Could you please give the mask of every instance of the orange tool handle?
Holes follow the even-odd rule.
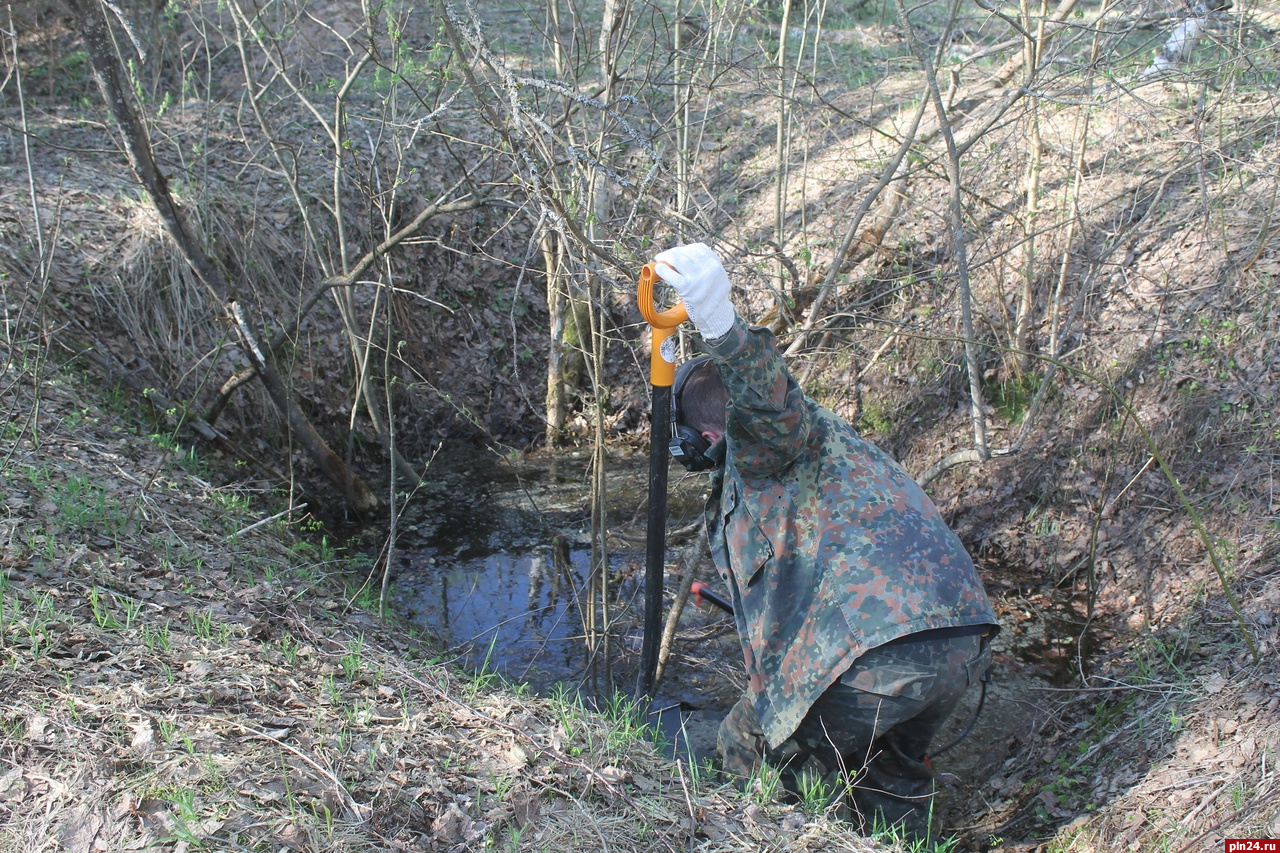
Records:
[[[670,387],[674,382],[675,365],[674,360],[668,361],[662,354],[663,344],[672,336],[679,325],[689,319],[687,311],[682,301],[661,312],[656,306],[653,295],[654,282],[659,279],[653,263],[643,265],[638,282],[637,297],[641,314],[652,329],[650,373],[650,383],[656,387]]]

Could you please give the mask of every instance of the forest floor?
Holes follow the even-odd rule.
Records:
[[[6,103],[0,189],[0,280],[4,313],[0,411],[0,849],[20,853],[50,850],[875,850],[881,846],[805,804],[783,804],[767,783],[740,794],[693,763],[667,758],[625,704],[601,714],[466,671],[406,626],[375,616],[368,558],[339,547],[302,506],[284,507],[279,495],[314,473],[272,440],[261,393],[219,422],[239,443],[200,450],[164,400],[118,380],[203,384],[189,363],[155,367],[173,338],[236,368],[207,305],[182,287],[182,266],[102,127],[109,119],[64,96],[63,66],[47,61],[35,135],[22,136],[17,106]],[[1155,84],[1110,113],[1098,109],[1083,193],[1097,204],[1083,213],[1071,280],[1082,283],[1077,373],[1060,373],[1048,409],[1022,453],[948,471],[929,488],[978,560],[1004,626],[989,703],[965,745],[939,762],[943,829],[963,849],[1180,853],[1221,849],[1226,838],[1280,838],[1280,493],[1280,426],[1273,415],[1280,392],[1280,249],[1273,228],[1280,140],[1269,94],[1189,83]],[[921,189],[895,227],[902,238],[850,270],[852,311],[883,286],[875,318],[826,350],[800,354],[797,372],[814,368],[811,388],[915,473],[969,441],[968,406],[949,303],[928,284],[947,259],[944,180]],[[446,379],[404,430],[426,448],[450,429],[508,439],[528,430],[530,399],[492,369],[545,333],[540,325],[492,319],[490,285],[513,269],[488,264],[510,246],[466,236],[478,218],[405,250],[451,309],[406,321],[407,360]],[[968,172],[989,220],[975,219],[976,289],[991,330],[1014,302],[1005,272],[1020,226],[1001,215],[1020,192],[1006,165],[1022,129],[1010,125]],[[346,383],[332,380],[351,353],[336,315],[319,312],[300,339],[294,382],[310,411],[344,423]],[[768,101],[741,100],[700,118],[726,131],[705,143],[717,181],[763,173]],[[283,191],[263,180],[247,208],[258,270],[302,266]],[[866,176],[848,177],[844,143],[831,146],[825,191],[806,227],[835,236]],[[639,375],[617,370],[611,437],[642,441],[645,394]],[[759,246],[773,208],[765,194],[725,215],[726,242]],[[43,280],[32,258],[31,194],[57,215],[60,245]],[[235,133],[212,139],[221,203],[241,187]],[[153,119],[172,139],[166,167],[188,162],[181,109]],[[988,420],[994,447],[1020,433],[992,384]],[[1046,151],[1070,151],[1073,116],[1045,117]],[[830,36],[898,45],[892,23]],[[250,230],[230,213],[207,226],[227,245]],[[48,43],[21,45],[59,57],[75,39],[53,25]],[[761,288],[738,295],[760,316],[770,300]],[[871,88],[851,87],[842,109],[851,114]],[[461,425],[459,399],[484,415]],[[26,140],[52,141],[20,163]],[[747,281],[756,257],[730,270]],[[918,91],[914,79],[877,90]]]

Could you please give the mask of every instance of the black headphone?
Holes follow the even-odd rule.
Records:
[[[685,362],[678,367],[675,374],[672,390],[670,425],[671,431],[668,447],[670,454],[682,464],[687,471],[696,472],[710,470],[716,466],[716,462],[705,455],[710,448],[710,443],[695,429],[681,422],[680,411],[682,394],[689,377],[698,366],[710,360],[710,356],[702,355]]]

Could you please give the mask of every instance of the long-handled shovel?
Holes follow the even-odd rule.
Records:
[[[638,694],[652,699],[662,630],[661,615],[665,553],[669,425],[671,406],[671,388],[674,382],[676,352],[675,329],[689,317],[682,302],[664,311],[658,311],[653,296],[653,285],[658,278],[653,264],[646,264],[641,270],[637,292],[638,303],[642,315],[651,328],[651,438],[646,547],[644,630],[641,651]]]

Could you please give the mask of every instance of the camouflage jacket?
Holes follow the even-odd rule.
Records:
[[[996,624],[995,615],[967,552],[923,490],[900,466],[840,418],[805,396],[787,370],[770,331],[747,327],[739,317],[728,334],[705,345],[718,366],[730,396],[726,438],[711,450],[724,458],[714,475],[705,513],[711,550],[720,574],[730,588],[751,691],[766,738],[774,748],[794,732],[815,700],[866,651],[907,634],[936,628]]]

